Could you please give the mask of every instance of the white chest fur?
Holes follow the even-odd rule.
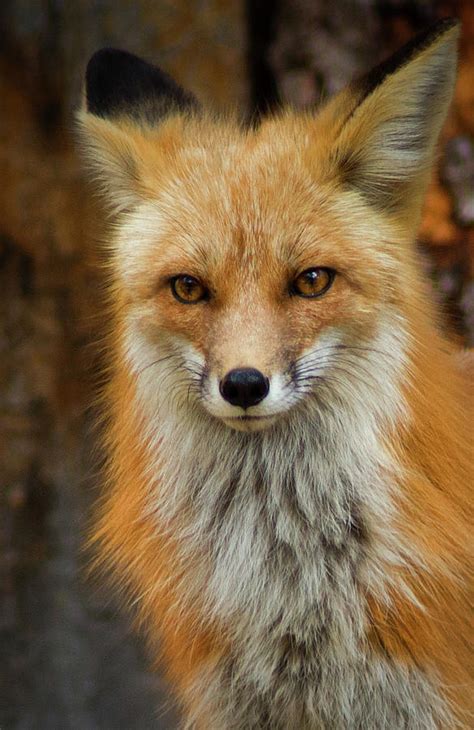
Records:
[[[431,684],[421,673],[407,670],[385,657],[371,656],[365,640],[367,621],[364,595],[368,588],[383,596],[389,580],[386,564],[404,562],[405,547],[390,526],[392,512],[391,495],[396,488],[397,470],[380,445],[377,420],[368,413],[346,412],[344,418],[320,400],[317,410],[299,413],[273,429],[255,434],[241,434],[197,416],[186,422],[171,422],[160,433],[163,458],[159,492],[150,492],[150,509],[155,513],[158,529],[171,529],[181,546],[184,574],[181,590],[184,604],[201,605],[205,621],[218,626],[233,647],[230,656],[196,680],[195,695],[200,698],[213,728],[406,728],[435,728],[442,707]]]

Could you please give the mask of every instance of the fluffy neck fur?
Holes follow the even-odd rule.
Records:
[[[405,728],[407,706],[413,708],[412,728],[434,728],[444,709],[426,676],[381,657],[370,656],[367,640],[368,619],[364,596],[368,591],[387,602],[389,585],[409,554],[412,563],[418,558],[393,525],[393,496],[404,473],[383,444],[401,416],[410,417],[400,390],[405,334],[390,318],[369,348],[353,349],[351,367],[339,381],[322,381],[313,398],[270,430],[248,434],[234,432],[197,409],[179,409],[176,400],[161,392],[154,402],[146,383],[138,381],[142,408],[148,413],[150,488],[147,507],[159,533],[172,535],[178,545],[181,567],[177,590],[182,605],[174,610],[200,607],[202,620],[219,627],[232,649],[225,659],[200,673],[192,692],[195,711],[189,722],[202,717],[205,707],[208,728],[313,727],[355,728],[365,726],[392,728]],[[396,589],[417,601],[398,577]]]

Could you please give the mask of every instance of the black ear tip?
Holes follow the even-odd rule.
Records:
[[[362,93],[362,98],[366,97],[390,75],[395,72],[408,63],[419,53],[427,48],[453,28],[460,27],[460,22],[457,18],[451,17],[447,17],[439,20],[415,36],[393,54],[381,63],[359,79],[356,83]]]
[[[86,86],[94,85],[97,81],[104,80],[109,74],[120,74],[120,72],[129,70],[136,66],[141,66],[145,67],[149,65],[139,57],[127,51],[114,48],[104,47],[93,54],[89,60],[86,70]]]
[[[133,77],[138,73],[145,70],[148,64],[136,56],[124,50],[106,47],[99,50],[93,54],[88,63],[85,76],[86,86],[86,98],[88,111],[99,116],[108,116],[119,109],[119,100],[123,95],[126,83],[131,82]]]
[[[460,20],[454,17],[447,17],[438,20],[419,33],[406,44],[406,49],[411,48],[411,51],[422,50],[430,45],[450,30],[457,27],[460,27]]]
[[[125,50],[109,47],[105,47],[96,51],[90,58],[88,65],[92,67],[97,64],[117,60],[128,60],[132,61],[139,58],[137,56]]]
[[[198,105],[193,96],[185,91],[167,74],[157,67],[127,51],[111,48],[103,48],[94,53],[88,63],[85,76],[86,88],[86,101],[88,111],[97,116],[108,117],[123,113],[137,115],[142,107],[154,100],[168,101],[169,105],[183,109]]]
[[[455,27],[460,27],[461,25],[460,19],[455,17],[450,16],[443,18],[436,22],[433,26],[433,30],[437,29],[440,34],[451,29]]]

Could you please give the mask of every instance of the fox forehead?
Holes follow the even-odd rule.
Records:
[[[241,282],[265,276],[280,279],[316,265],[332,267],[353,277],[364,287],[371,285],[371,270],[375,267],[388,272],[393,266],[393,252],[384,250],[380,240],[397,237],[399,249],[400,234],[394,232],[385,217],[367,209],[357,196],[343,189],[332,179],[324,176],[324,155],[314,151],[314,142],[300,121],[271,120],[256,131],[242,132],[235,128],[223,129],[222,125],[208,126],[208,133],[191,129],[174,149],[163,168],[157,171],[153,192],[124,222],[119,232],[116,258],[120,272],[126,280],[136,285],[149,272],[166,276],[182,273],[219,278],[227,271],[232,271]]]

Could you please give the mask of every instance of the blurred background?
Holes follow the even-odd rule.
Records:
[[[452,335],[464,344],[474,341],[474,1],[440,2],[425,0],[119,0],[2,0],[0,11],[0,165],[0,371],[0,729],[5,730],[140,730],[177,727],[163,681],[147,672],[145,651],[105,586],[95,586],[83,576],[82,536],[98,482],[91,431],[93,382],[98,364],[93,344],[100,319],[99,275],[95,267],[103,225],[100,208],[84,185],[74,146],[73,113],[79,102],[84,68],[89,56],[100,46],[119,46],[155,61],[203,100],[220,109],[237,104],[249,118],[264,114],[286,100],[298,106],[310,106],[371,66],[437,18],[454,14],[463,20],[459,77],[454,104],[443,134],[439,165],[428,194],[420,237],[428,271],[443,301]]]

